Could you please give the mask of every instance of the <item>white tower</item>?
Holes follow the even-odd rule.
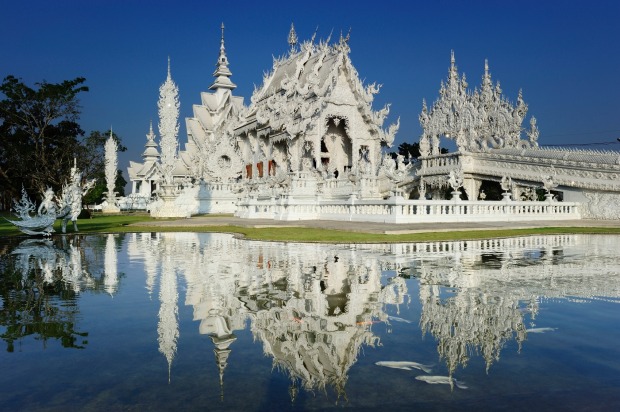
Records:
[[[177,137],[179,129],[179,125],[178,121],[180,105],[178,95],[178,88],[171,77],[170,60],[168,57],[168,69],[167,78],[160,88],[160,97],[158,103],[160,141],[161,155],[162,179],[164,184],[168,185],[172,184],[173,176],[173,171],[175,166],[178,143]]]
[[[110,135],[104,146],[105,152],[105,174],[107,190],[106,201],[107,199],[107,206],[102,211],[105,213],[119,213],[120,209],[116,205],[116,201],[115,184],[118,171],[118,159],[117,157],[118,145],[116,141],[113,137],[112,128],[110,131]]]

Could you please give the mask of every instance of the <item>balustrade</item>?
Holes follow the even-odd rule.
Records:
[[[580,219],[578,204],[566,202],[556,203],[521,201],[512,202],[498,201],[462,201],[404,200],[400,199],[351,201],[338,201],[334,200],[315,203],[294,199],[281,199],[276,202],[265,200],[251,200],[238,203],[237,216],[249,218],[274,218],[282,220],[305,220],[310,219],[343,220],[395,223],[428,223],[480,221],[518,221],[541,220],[573,220]]]

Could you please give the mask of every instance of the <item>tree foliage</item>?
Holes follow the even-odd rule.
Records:
[[[45,81],[36,84],[36,88],[29,87],[16,77],[10,75],[5,78],[0,86],[0,91],[5,97],[0,103],[0,190],[5,199],[15,197],[20,193],[22,185],[30,195],[37,195],[48,186],[57,191],[62,185],[75,159],[81,151],[80,138],[84,133],[77,122],[80,112],[78,94],[88,91],[88,87],[84,86],[85,79],[81,77],[59,83],[49,83]]]
[[[65,182],[75,159],[84,179],[97,178],[96,185],[83,200],[85,204],[102,202],[103,193],[107,190],[105,179],[105,159],[104,146],[111,132],[92,131],[86,138],[78,122],[81,108],[78,97],[80,93],[89,91],[84,84],[85,79],[81,77],[57,83],[39,82],[32,88],[23,83],[20,79],[10,75],[5,78],[0,86],[0,134],[0,209],[9,209],[12,199],[19,198],[23,186],[32,199],[38,199],[42,191],[50,186],[57,194]],[[124,188],[126,181],[119,169],[116,181],[116,190],[119,195],[124,195]],[[120,152],[127,151],[126,147],[121,144],[119,136],[113,133]]]
[[[416,159],[421,156],[420,150],[418,141],[412,144],[404,142],[398,146],[398,152],[393,152],[389,153],[392,158],[396,158],[398,155],[402,155],[406,158],[412,157],[410,158]],[[440,154],[448,153],[448,149],[444,148],[440,148]]]

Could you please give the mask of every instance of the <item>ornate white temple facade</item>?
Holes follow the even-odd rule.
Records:
[[[476,220],[540,220],[594,218],[620,219],[620,153],[592,152],[542,149],[538,147],[539,132],[533,116],[526,131],[522,126],[528,110],[520,91],[515,105],[503,96],[499,83],[494,84],[486,61],[480,87],[470,91],[464,75],[459,77],[453,52],[446,82],[442,82],[438,99],[429,109],[424,101],[420,121],[423,131],[420,142],[420,159],[390,158],[383,149],[392,145],[400,122],[384,127],[390,105],[374,111],[372,103],[381,86],[374,83],[364,85],[350,59],[348,38],[341,35],[338,42],[308,40],[299,45],[293,25],[289,34],[289,52],[274,61],[272,70],[264,76],[262,85],[254,90],[249,106],[245,106],[242,97],[234,96],[222,25],[221,47],[210,91],[201,93],[201,103],[193,106],[193,117],[186,119],[187,141],[180,151],[168,143],[166,153],[173,147],[174,155],[166,163],[158,151],[152,127],[148,135],[142,163],[131,162],[128,175],[133,183],[132,194],[125,199],[125,207],[143,207],[151,210],[152,216],[172,216],[162,213],[162,199],[173,196],[167,207],[182,216],[204,213],[231,213],[244,218],[264,218],[285,220],[326,219],[401,223],[426,221],[445,222]],[[503,203],[486,201],[480,191],[482,181],[500,181],[504,192]],[[546,203],[522,199],[538,187],[547,191]],[[446,154],[439,153],[441,138],[453,139],[458,151]],[[452,198],[447,200],[440,196],[447,188],[452,188]],[[169,164],[170,179],[165,179],[163,163]],[[563,192],[563,199],[554,198],[552,190]],[[175,189],[165,189],[161,182],[168,182]]]

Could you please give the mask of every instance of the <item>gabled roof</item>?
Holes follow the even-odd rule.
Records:
[[[327,104],[332,92],[336,86],[340,72],[344,74],[353,98],[345,104],[357,107],[370,132],[391,146],[399,124],[392,125],[387,132],[381,129],[383,121],[389,112],[389,105],[377,112],[372,110],[371,104],[379,88],[375,83],[364,86],[350,60],[348,40],[341,37],[340,42],[330,46],[329,41],[314,44],[312,40],[303,43],[299,51],[292,50],[287,56],[275,60],[272,72],[264,77],[262,87],[255,89],[251,99],[251,104],[246,113],[245,118],[235,128],[235,134],[242,134],[253,129],[259,130],[261,134],[280,135],[284,130],[290,138],[313,127],[313,121]]]

